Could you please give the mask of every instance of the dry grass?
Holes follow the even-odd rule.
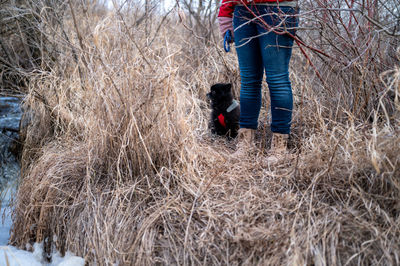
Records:
[[[23,169],[13,221],[14,225],[10,243],[25,248],[27,243],[44,241],[47,254],[53,245],[64,253],[67,249],[84,258],[91,264],[110,265],[114,263],[138,265],[165,264],[237,264],[393,265],[399,264],[400,246],[399,209],[400,205],[400,128],[398,112],[383,115],[384,104],[380,105],[373,123],[363,122],[349,110],[347,117],[333,120],[331,103],[325,94],[313,86],[315,80],[306,64],[300,66],[301,56],[296,51],[292,76],[296,105],[293,129],[297,155],[294,161],[275,166],[265,165],[268,130],[260,130],[259,152],[242,161],[232,158],[233,144],[209,135],[207,125],[209,111],[205,101],[205,93],[213,82],[231,80],[237,85],[238,76],[235,55],[222,55],[221,47],[200,45],[191,40],[187,30],[171,22],[165,22],[152,43],[153,35],[146,36],[141,27],[128,27],[132,22],[112,12],[105,17],[83,16],[80,26],[82,43],[76,39],[75,48],[79,53],[78,61],[74,61],[69,44],[60,43],[62,50],[58,64],[48,71],[32,75],[25,105],[33,115],[27,132],[22,164]],[[397,69],[381,77],[387,82],[386,91],[400,95],[399,73]],[[267,115],[263,113],[261,120],[266,125]]]

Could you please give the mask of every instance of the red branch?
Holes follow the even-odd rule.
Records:
[[[253,12],[243,0],[240,0],[241,4],[243,4],[248,11],[263,24],[268,31],[273,32],[276,34],[281,35],[287,35],[293,39],[296,43],[299,46],[300,50],[314,70],[317,76],[321,81],[324,85],[325,84],[324,80],[323,80],[321,75],[314,65],[311,60],[302,47],[303,46],[311,50],[331,59],[335,61],[338,61],[333,58],[324,52],[316,48],[310,46],[305,43],[297,36],[291,33],[286,30],[281,30],[274,28],[269,25],[260,17]]]

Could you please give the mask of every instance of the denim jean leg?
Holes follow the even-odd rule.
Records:
[[[266,79],[268,86],[270,95],[272,120],[271,129],[273,133],[290,134],[290,129],[292,116],[293,102],[292,89],[289,77],[289,64],[292,52],[293,40],[290,36],[286,34],[282,35],[269,31],[262,25],[258,25],[258,29],[260,33],[265,33],[259,39],[260,46],[262,50],[262,59],[266,74]],[[282,22],[277,15],[268,15],[263,17],[268,25],[274,26]],[[279,10],[275,7],[270,7],[265,10],[266,13],[291,12],[293,13],[293,8],[280,8]],[[297,25],[295,17],[289,17],[286,24],[293,27]]]
[[[235,42],[239,65],[241,79],[240,102],[241,111],[240,118],[240,128],[246,128],[257,129],[259,116],[261,105],[261,88],[264,68],[261,53],[260,46],[257,38],[253,37],[257,35],[257,27],[255,23],[249,23],[249,20],[242,15],[244,10],[243,8],[236,8],[233,21],[235,32]]]
[[[263,58],[266,74],[266,79],[270,95],[272,121],[271,126],[271,130],[276,133],[286,134],[290,134],[290,129],[292,116],[293,102],[292,89],[289,77],[289,63],[291,55],[291,48],[282,46],[288,41],[283,39],[290,37],[273,34],[269,34],[260,39],[265,50],[263,53]]]

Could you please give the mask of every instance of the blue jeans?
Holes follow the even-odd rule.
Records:
[[[261,91],[263,75],[265,70],[270,95],[272,120],[271,127],[272,132],[284,134],[289,134],[292,116],[293,102],[291,83],[289,79],[289,63],[292,52],[293,40],[288,34],[280,35],[270,31],[258,20],[249,21],[255,17],[243,6],[235,6],[233,21],[235,43],[239,64],[241,80],[240,101],[241,112],[240,117],[240,128],[247,128],[256,129],[258,125],[258,121],[261,105]],[[262,16],[263,20],[272,27],[279,25],[279,30],[287,29],[287,31],[294,35],[298,22],[296,15],[298,12],[298,8],[288,7],[279,7],[260,5],[248,5],[257,15]]]

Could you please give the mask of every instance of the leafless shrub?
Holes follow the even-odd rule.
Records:
[[[379,77],[380,73],[392,68],[399,63],[396,52],[400,39],[400,35],[398,23],[400,14],[398,0],[380,1],[334,0],[336,1],[302,1],[301,29],[299,33],[305,43],[321,51],[326,55],[315,53],[312,59],[320,75],[324,78],[320,88],[332,108],[338,107],[338,112],[329,114],[329,117],[335,120],[339,119],[347,119],[349,113],[362,120],[372,119],[373,110],[377,108],[378,99],[385,93],[385,89]],[[394,110],[393,99],[389,97],[384,98],[387,110],[392,114]]]
[[[213,38],[214,42],[218,36],[215,36],[214,27],[216,20],[220,3],[220,1],[218,0],[203,1],[199,0],[178,0],[177,2],[182,9],[187,13],[187,21],[184,22],[188,24],[187,25],[193,32],[194,37],[200,39],[205,43],[210,42]],[[195,41],[196,39],[192,40]]]
[[[1,29],[0,36],[0,70],[2,74],[0,82],[2,93],[19,93],[23,92],[29,77],[29,73],[40,68],[51,67],[57,57],[58,52],[54,46],[52,41],[48,39],[47,25],[52,25],[56,27],[61,26],[56,23],[62,20],[63,15],[64,5],[58,1],[49,2],[39,1],[12,1],[6,0],[0,2],[0,25]],[[43,24],[44,20],[49,24]]]

